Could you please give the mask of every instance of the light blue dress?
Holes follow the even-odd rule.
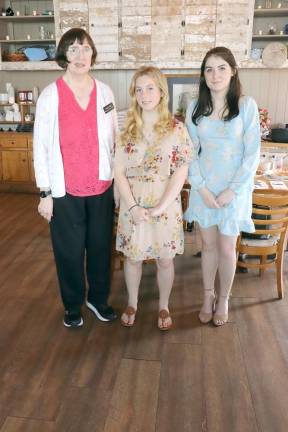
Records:
[[[195,156],[190,164],[188,177],[191,188],[189,200],[189,206],[183,217],[188,221],[197,221],[201,227],[206,228],[217,225],[220,232],[225,235],[237,236],[240,231],[251,232],[255,231],[254,225],[251,218],[252,208],[252,194],[255,174],[259,161],[261,138],[257,103],[250,97],[245,96],[240,99],[239,106],[239,116],[227,122],[207,117],[202,117],[197,126],[192,123],[191,116],[197,100],[192,101],[187,111],[186,118],[186,125],[195,150]],[[199,189],[206,186],[216,197],[228,187],[235,192],[235,197],[228,206],[217,209],[208,208],[204,203],[199,193]]]

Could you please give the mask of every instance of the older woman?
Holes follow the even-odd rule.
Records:
[[[84,265],[86,253],[86,271],[89,288],[86,305],[101,321],[109,321],[116,318],[115,312],[107,303],[110,284],[110,259],[113,217],[112,160],[117,124],[113,94],[108,86],[90,76],[89,71],[96,59],[97,52],[91,37],[83,29],[73,28],[63,35],[57,48],[56,61],[65,71],[62,77],[45,88],[41,94],[37,102],[34,135],[34,162],[37,185],[40,189],[40,200],[38,211],[50,224],[51,235],[62,300],[65,308],[64,323],[65,327],[78,327],[83,325],[81,310],[85,295],[85,276]]]

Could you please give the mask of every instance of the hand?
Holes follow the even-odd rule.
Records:
[[[231,201],[235,198],[235,192],[228,188],[223,191],[216,197],[216,201],[220,207],[225,207],[229,205]]]
[[[53,215],[53,200],[51,196],[52,195],[49,196],[44,198],[40,198],[40,201],[38,207],[38,211],[41,216],[49,222],[50,222]]]
[[[220,208],[220,206],[216,200],[214,195],[208,188],[204,187],[199,190],[199,193],[207,208]]]
[[[144,208],[139,206],[136,206],[132,208],[130,212],[132,216],[133,220],[134,223],[137,224],[147,221],[149,218],[149,214],[148,210]]]
[[[163,211],[160,207],[154,206],[156,207],[149,208],[148,212],[151,217],[156,217],[162,214],[163,212]]]
[[[114,201],[116,210],[118,207],[119,209],[120,201],[120,195],[119,190],[114,181],[113,187]]]

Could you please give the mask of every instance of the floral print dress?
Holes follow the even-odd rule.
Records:
[[[204,117],[200,120],[197,126],[193,124],[191,119],[196,101],[192,101],[187,111],[186,118],[186,123],[195,151],[193,159],[190,164],[188,177],[191,187],[189,202],[189,207],[185,214],[185,219],[190,222],[195,220],[203,229],[216,225],[222,234],[236,237],[240,231],[251,232],[255,231],[254,225],[251,218],[252,208],[252,193],[254,185],[254,176],[259,162],[260,148],[260,129],[257,103],[250,97],[246,96],[240,99],[239,108],[239,115],[228,122]],[[217,209],[207,207],[202,199],[198,189],[206,187],[217,197],[224,189],[229,188],[234,191],[235,196],[228,206]]]
[[[118,143],[116,149],[115,164],[119,163],[126,168],[126,176],[136,203],[143,207],[148,208],[156,206],[164,193],[170,178],[177,168],[184,164],[188,164],[192,157],[192,145],[184,124],[176,123],[172,132],[160,141],[155,137],[150,140],[143,139],[137,142]],[[165,210],[162,214],[156,217],[149,217],[148,221],[139,224],[135,224],[124,200],[120,200],[120,209],[118,223],[116,243],[116,249],[135,261],[140,261],[148,259],[172,258],[177,254],[182,254],[184,250],[184,236],[183,229],[181,199],[179,195]]]

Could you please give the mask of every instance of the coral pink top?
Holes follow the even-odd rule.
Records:
[[[99,147],[96,100],[97,100],[97,91],[95,81],[93,89],[86,109],[82,109],[78,103],[72,91],[62,78],[56,81],[59,100],[58,117],[59,115],[59,131],[60,145],[63,161],[66,193],[76,196],[85,196],[98,195],[103,193],[111,186],[111,181],[107,181],[99,180]]]

